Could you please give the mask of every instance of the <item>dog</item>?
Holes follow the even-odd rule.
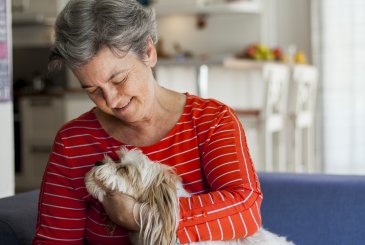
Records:
[[[141,204],[139,212],[140,220],[135,220],[140,227],[140,232],[130,232],[130,238],[133,244],[150,245],[168,245],[179,244],[176,234],[179,220],[179,197],[189,197],[190,195],[183,187],[180,177],[174,173],[173,169],[169,166],[152,161],[137,148],[129,150],[123,146],[118,153],[121,161],[115,162],[110,158],[106,156],[102,162],[98,162],[85,176],[85,183],[87,191],[95,198],[102,202],[106,194],[105,188],[118,191],[133,197],[137,202]],[[294,243],[287,241],[285,237],[281,237],[262,228],[257,232],[249,237],[235,240],[223,241],[207,241],[192,243],[195,245],[234,245],[294,245]]]

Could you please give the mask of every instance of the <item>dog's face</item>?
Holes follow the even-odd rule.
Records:
[[[116,162],[106,156],[103,162],[99,162],[86,174],[85,179],[86,188],[91,195],[102,202],[107,190],[114,190],[133,196],[137,201],[142,193],[151,182],[158,172],[160,166],[150,161],[140,150],[134,149],[130,151],[123,147],[119,153],[120,161]]]
[[[121,148],[119,153],[120,161],[116,162],[107,157],[88,172],[85,177],[86,188],[90,194],[101,202],[106,194],[106,190],[115,190],[130,195],[138,202],[148,205],[147,214],[140,224],[142,237],[137,238],[144,240],[140,244],[175,244],[179,213],[178,199],[176,185],[181,179],[173,173],[172,168],[165,165],[153,162],[139,150],[135,149],[129,151],[125,148]]]

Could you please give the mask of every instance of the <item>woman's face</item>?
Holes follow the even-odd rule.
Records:
[[[151,68],[156,64],[156,51],[153,45],[149,43],[146,60],[142,61],[139,57],[130,51],[124,56],[117,56],[108,47],[103,47],[90,62],[73,71],[79,80],[83,89],[87,92],[92,101],[96,104],[99,109],[105,113],[113,116],[127,123],[139,122],[148,119],[150,114],[153,113],[153,102],[155,94],[155,87],[156,83],[153,76]]]

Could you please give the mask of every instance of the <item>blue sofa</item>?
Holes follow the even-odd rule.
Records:
[[[262,206],[262,217],[264,227],[273,232],[286,236],[298,245],[360,245],[365,244],[365,176],[357,176],[311,175],[298,174],[259,173],[264,199]],[[34,233],[39,191],[35,191],[19,194],[12,197],[0,199],[0,244],[8,245],[17,244],[30,244]]]

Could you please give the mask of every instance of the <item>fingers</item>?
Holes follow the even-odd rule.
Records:
[[[118,190],[113,190],[106,188],[104,188],[106,194],[104,199],[103,200],[103,204],[108,201],[114,200],[118,200],[119,202],[130,203],[132,204],[136,202],[135,198],[127,194],[120,192],[116,191]]]
[[[113,189],[107,187],[104,185],[103,185],[102,181],[101,181],[97,178],[94,177],[94,180],[97,186],[98,186],[105,191],[106,195],[109,195],[114,193],[118,191],[115,190],[111,190]]]
[[[130,230],[139,230],[139,223],[135,221],[139,219],[138,210],[139,204],[135,201],[133,197],[116,191],[108,192],[105,199],[104,197],[102,204],[104,209],[108,216],[113,222],[126,228]]]

